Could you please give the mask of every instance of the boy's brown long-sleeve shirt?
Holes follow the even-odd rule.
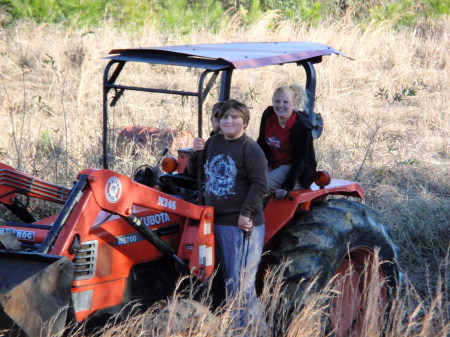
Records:
[[[221,134],[212,136],[206,143],[204,149],[200,154],[195,153],[189,158],[188,169],[189,174],[196,175],[198,155],[202,155],[202,174],[204,178],[205,190],[205,203],[215,208],[215,224],[237,226],[239,215],[250,217],[255,227],[264,223],[262,199],[267,190],[267,161],[263,152],[256,142],[251,139],[245,134],[240,139],[228,140]]]

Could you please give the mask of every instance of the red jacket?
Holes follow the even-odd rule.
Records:
[[[293,145],[292,152],[292,158],[291,167],[281,188],[289,191],[293,189],[296,182],[298,181],[303,188],[309,188],[313,180],[312,177],[316,171],[317,167],[314,150],[312,132],[311,134],[312,126],[308,120],[306,114],[302,112],[297,112],[297,119],[290,132],[289,138]],[[264,133],[267,119],[271,114],[275,114],[272,106],[269,106],[263,113],[261,120],[259,135],[257,142],[264,152],[267,158],[269,158],[271,149],[266,142]]]

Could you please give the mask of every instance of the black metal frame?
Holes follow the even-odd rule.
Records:
[[[108,125],[109,107],[115,106],[118,101],[126,90],[159,93],[176,95],[198,97],[198,136],[202,138],[203,112],[203,104],[218,76],[221,72],[219,99],[221,101],[225,101],[229,99],[234,66],[230,63],[224,60],[216,59],[193,58],[187,55],[166,55],[130,52],[106,58],[111,59],[105,68],[103,78],[103,168],[108,169],[108,163],[109,159],[108,150]],[[116,84],[117,79],[124,68],[127,62],[136,62],[154,64],[160,64],[190,67],[204,69],[199,78],[197,92],[157,89],[155,88],[131,86]],[[313,64],[318,63],[322,61],[322,57],[320,56],[296,62],[292,62],[304,68],[306,73],[306,82],[305,87],[309,93],[309,107],[308,116],[311,121],[314,116],[314,109],[316,85],[316,74]],[[115,94],[113,97],[111,103],[108,104],[108,95],[113,89]],[[205,87],[204,86],[208,74],[212,74],[211,77]],[[110,72],[114,65],[117,65],[110,76]]]

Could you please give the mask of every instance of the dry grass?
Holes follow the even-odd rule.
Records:
[[[446,280],[450,236],[449,225],[448,171],[449,89],[448,20],[429,28],[397,32],[388,27],[368,27],[364,31],[350,23],[327,23],[313,29],[287,22],[274,31],[268,27],[276,13],[268,13],[266,17],[252,27],[244,30],[237,25],[239,17],[224,23],[217,35],[197,29],[187,36],[165,35],[149,27],[137,32],[101,29],[94,31],[66,31],[59,27],[23,22],[0,31],[0,133],[0,161],[42,178],[68,186],[81,169],[101,166],[102,71],[107,62],[102,58],[113,48],[241,41],[312,41],[324,43],[342,51],[355,60],[335,56],[327,57],[316,68],[318,81],[316,111],[321,113],[325,121],[325,132],[315,144],[320,168],[330,171],[334,177],[358,180],[363,184],[368,204],[381,211],[387,222],[393,225],[393,235],[400,247],[400,264],[411,283],[407,288],[406,296],[399,295],[391,313],[389,336],[426,336],[437,325],[441,332],[433,335],[444,336],[448,328],[448,289],[438,282],[439,277]],[[116,138],[119,129],[126,125],[149,125],[195,131],[194,102],[179,100],[164,106],[161,97],[127,92],[115,110],[112,125]],[[279,85],[304,82],[302,71],[288,66],[235,72],[233,96],[251,106],[252,118],[248,131],[252,137],[256,137],[260,113],[270,102],[272,91]],[[289,327],[290,336],[307,336],[300,328],[306,326],[313,331],[323,317],[320,299],[307,304],[297,322],[304,322],[299,328]],[[153,74],[156,82],[171,88],[192,88],[192,80],[183,69],[170,74],[168,68]],[[146,153],[136,162],[118,157],[113,165],[114,170],[130,175],[135,167],[142,164],[154,164],[156,158]],[[155,316],[157,308],[133,319],[128,326],[135,336],[145,334],[144,323]],[[149,84],[149,77],[137,72],[129,75],[132,82]],[[205,337],[217,326],[203,322]],[[118,328],[103,331],[105,337],[113,334]],[[415,95],[407,96],[404,89],[412,89]],[[214,102],[214,96],[207,101],[207,110]],[[274,302],[267,303],[275,312]],[[227,325],[222,319],[218,326]],[[318,326],[316,335],[323,333]]]
[[[134,34],[120,31],[66,32],[57,28],[23,23],[2,32],[1,48],[2,66],[2,133],[7,135],[0,144],[4,161],[27,170],[42,170],[37,155],[49,149],[56,158],[50,167],[68,165],[75,171],[88,166],[98,165],[98,158],[92,154],[92,147],[98,144],[100,135],[102,70],[106,63],[103,57],[113,48],[190,43],[279,40],[306,40],[322,42],[340,50],[352,57],[354,61],[334,56],[324,58],[324,62],[316,67],[318,79],[316,111],[323,114],[326,130],[316,145],[321,167],[330,170],[335,176],[352,177],[358,172],[361,180],[374,179],[372,170],[417,163],[444,168],[448,155],[448,141],[446,134],[448,127],[448,54],[446,50],[448,32],[444,29],[426,37],[419,36],[413,32],[396,33],[388,27],[377,28],[369,27],[363,32],[356,26],[340,24],[324,25],[313,30],[287,23],[272,33],[267,26],[269,19],[244,32],[231,23],[214,36],[205,32],[194,32],[188,37],[166,36],[150,29]],[[139,123],[195,130],[191,103],[183,105],[179,101],[164,108],[156,96],[128,93],[129,98],[120,102],[114,125]],[[256,135],[260,113],[268,105],[274,88],[285,83],[303,82],[302,72],[289,67],[285,70],[275,67],[236,72],[234,96],[250,105],[254,114],[248,131],[252,136]],[[155,73],[156,83],[172,87],[192,87],[192,80],[183,69],[175,79],[165,73]],[[392,96],[405,88],[414,88],[417,95],[398,102],[392,102]],[[148,78],[131,72],[129,80],[149,84]],[[390,94],[387,99],[374,97],[382,88]],[[69,177],[53,172],[57,179],[65,183]],[[370,153],[361,170],[366,151]],[[44,133],[52,144],[41,144],[47,141]],[[52,173],[42,172],[45,178]]]
[[[201,296],[191,295],[197,292],[196,288],[178,289],[171,298],[152,307],[140,314],[127,314],[125,311],[111,318],[107,324],[89,335],[98,337],[127,336],[133,337],[137,336],[206,337],[257,336],[320,337],[329,336],[332,330],[329,324],[330,308],[333,298],[339,294],[339,284],[332,280],[321,292],[312,292],[314,282],[307,287],[294,309],[283,295],[283,287],[282,274],[289,262],[285,262],[279,266],[268,271],[265,277],[265,285],[260,298],[262,311],[260,317],[244,328],[233,328],[232,311],[240,307],[239,297],[227,305],[214,310],[209,305],[209,291],[204,292]],[[363,297],[367,304],[366,310],[362,313],[363,323],[358,336],[377,337],[381,336],[396,337],[430,336],[445,337],[450,333],[449,312],[448,304],[443,293],[438,291],[429,302],[422,300],[407,279],[393,296],[390,309],[380,299],[380,290],[384,285],[376,275],[380,265],[376,259],[374,265],[366,267],[371,269],[373,277],[365,283],[365,290]],[[83,326],[73,329],[70,335],[74,337],[87,336]],[[137,302],[129,305],[136,308]]]

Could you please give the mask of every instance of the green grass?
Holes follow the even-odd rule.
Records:
[[[380,24],[389,23],[397,27],[412,27],[426,18],[438,19],[449,15],[450,0],[427,0],[423,1],[413,0],[389,1],[373,0],[337,1],[327,0],[323,1],[305,0],[244,0],[240,1],[214,0],[197,1],[193,0],[159,0],[151,1],[129,0],[93,0],[87,1],[69,0],[1,0],[0,7],[3,12],[1,23],[6,24],[22,19],[30,19],[40,23],[62,24],[69,27],[94,27],[105,24],[134,29],[144,26],[148,24],[157,26],[161,31],[169,30],[175,32],[186,34],[196,27],[203,27],[215,31],[220,27],[221,20],[225,18],[229,19],[236,15],[240,16],[240,25],[251,25],[258,21],[264,14],[270,11],[276,11],[279,15],[275,18],[273,23],[275,29],[278,23],[287,20],[305,23],[312,27],[325,20],[331,20],[351,19],[363,25],[367,25],[373,22]]]

